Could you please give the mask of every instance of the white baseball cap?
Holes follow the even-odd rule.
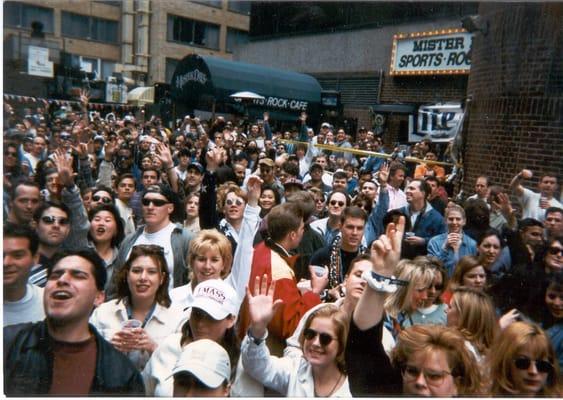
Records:
[[[192,300],[187,306],[191,308],[199,308],[207,313],[216,320],[222,320],[230,315],[237,316],[239,308],[238,295],[232,286],[220,279],[211,279],[199,283],[194,290]]]
[[[217,388],[225,381],[230,382],[231,368],[229,356],[226,350],[220,344],[208,339],[200,339],[189,344],[183,349],[172,372],[172,376],[181,372],[187,372],[192,374],[206,386],[210,388]]]

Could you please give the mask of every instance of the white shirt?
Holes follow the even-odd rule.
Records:
[[[3,303],[3,326],[29,322],[35,322],[43,320],[45,317],[43,302],[43,295],[44,289],[38,286],[28,283],[26,286],[26,292],[23,298],[15,302],[5,301]]]
[[[545,209],[540,208],[539,203],[541,198],[541,194],[532,191],[526,188],[523,188],[523,195],[517,198],[522,206],[522,218],[533,218],[542,222],[545,220]],[[549,201],[549,207],[554,207],[563,208],[563,205],[553,197]]]
[[[166,308],[156,303],[155,310],[147,322],[144,328],[147,333],[154,342],[158,344],[162,343],[167,337],[181,330],[183,323],[187,318],[186,314],[173,306]],[[95,309],[90,318],[90,322],[107,341],[110,341],[117,332],[121,330],[122,323],[128,319],[127,311],[124,302],[114,299],[101,305]],[[126,354],[136,367],[140,370],[144,367],[150,356],[147,351],[133,351]]]
[[[134,244],[131,248],[137,245],[146,244],[163,246],[164,254],[166,260],[170,277],[173,277],[174,261],[173,253],[171,243],[171,234],[175,227],[174,223],[170,222],[168,225],[159,231],[152,233],[148,233],[144,229],[141,235],[137,238]],[[173,279],[169,279],[169,291],[173,289],[174,285]],[[131,251],[130,250],[127,256],[128,259]]]
[[[135,226],[134,222],[133,211],[131,207],[130,207],[122,201],[116,197],[115,202],[116,208],[118,209],[120,216],[123,221],[124,225],[124,235],[127,236],[135,232]]]
[[[400,189],[396,189],[390,185],[387,185],[387,187],[389,198],[389,204],[388,211],[404,207],[408,205],[405,193]]]

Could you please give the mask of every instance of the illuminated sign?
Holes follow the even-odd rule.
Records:
[[[463,29],[444,29],[436,31],[394,35],[393,40],[390,74],[393,76],[416,75],[461,74],[468,74],[471,66],[470,53],[472,42],[472,34],[467,32]]]

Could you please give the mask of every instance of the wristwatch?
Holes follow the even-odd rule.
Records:
[[[254,344],[259,345],[263,343],[267,337],[267,331],[263,338],[257,338],[252,335],[250,328],[249,328],[247,332],[247,334],[249,338]]]

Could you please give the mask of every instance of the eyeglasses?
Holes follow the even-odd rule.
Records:
[[[41,217],[41,221],[45,224],[50,225],[54,224],[56,221],[60,225],[68,225],[69,223],[69,219],[65,217],[46,216],[42,216],[44,217]]]
[[[336,206],[337,204],[340,208],[341,207],[345,206],[346,203],[341,201],[331,200],[330,203],[331,206]]]
[[[548,253],[552,255],[556,255],[563,254],[563,248],[557,247],[549,247],[548,249]]]
[[[244,203],[242,200],[238,199],[234,200],[234,201],[231,199],[227,199],[226,201],[226,205],[230,206],[234,205],[239,206],[243,205]]]
[[[156,207],[161,207],[167,204],[169,204],[169,201],[167,200],[157,199],[147,198],[143,198],[142,201],[142,205],[148,207],[151,203]]]
[[[541,373],[551,373],[553,370],[553,365],[547,361],[543,360],[532,360],[527,357],[522,356],[514,359],[514,364],[518,369],[523,370],[527,370],[530,366],[533,361],[538,372]]]
[[[17,157],[17,153],[16,152],[4,151],[4,155],[7,156]]]
[[[427,384],[433,386],[440,386],[443,382],[444,378],[448,375],[453,375],[448,371],[436,371],[421,369],[417,367],[410,365],[405,365],[403,368],[403,379],[406,381],[411,381],[417,379],[421,373],[423,374]]]
[[[98,202],[100,201],[105,204],[109,204],[112,203],[112,199],[108,197],[98,196],[100,195],[94,195],[92,198],[92,199],[94,202]]]
[[[319,203],[324,203],[324,199],[319,198],[314,200],[316,201],[314,202]]]
[[[147,253],[158,254],[164,254],[164,249],[162,246],[149,244],[142,244],[140,245],[136,245],[132,247],[133,250],[138,249]]]
[[[71,135],[61,135],[60,138],[62,140],[71,140]]]
[[[324,347],[328,346],[335,338],[334,338],[330,335],[326,333],[321,333],[316,331],[316,330],[309,328],[308,328],[303,331],[303,335],[306,340],[312,340],[318,336],[319,336],[319,343]]]

